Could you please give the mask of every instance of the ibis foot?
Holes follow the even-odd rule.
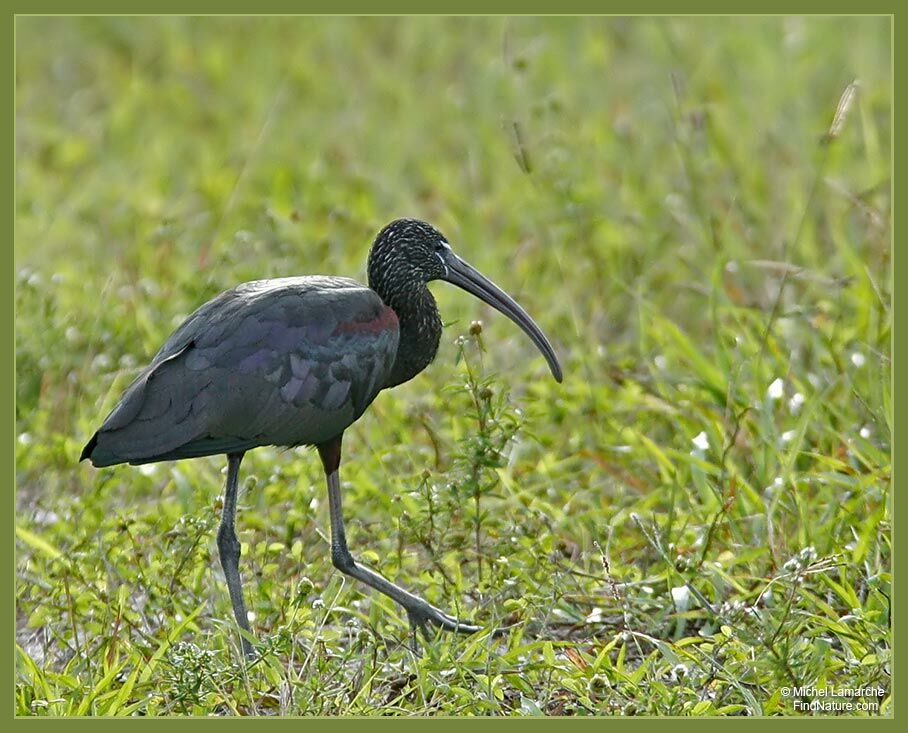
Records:
[[[417,631],[421,632],[426,641],[432,641],[433,636],[429,629],[430,624],[441,630],[465,634],[475,634],[487,628],[463,622],[420,599],[419,603],[411,603],[406,606],[408,616],[412,632],[411,643],[411,648],[414,654],[420,654]],[[487,630],[492,637],[504,636],[511,627],[495,627]]]
[[[411,651],[417,656],[421,654],[418,637],[420,631],[427,642],[431,642],[434,638],[429,629],[429,623],[441,630],[467,634],[471,634],[481,631],[482,627],[465,623],[443,612],[439,609],[417,598],[417,603],[408,603],[406,607],[412,633],[410,643]]]
[[[482,627],[466,623],[443,612],[439,609],[424,602],[410,605],[406,608],[411,627],[414,631],[418,628],[429,639],[428,623],[444,630],[464,634],[471,634],[482,631]]]

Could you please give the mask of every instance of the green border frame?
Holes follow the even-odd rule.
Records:
[[[555,6],[536,2],[481,2],[466,0],[425,14],[425,3],[394,2],[377,5],[365,1],[300,3],[287,0],[260,0],[254,5],[235,0],[217,4],[168,0],[128,4],[108,0],[68,3],[63,0],[39,0],[29,3],[14,1],[2,20],[3,36],[9,43],[0,63],[8,113],[2,117],[2,134],[9,142],[2,152],[4,166],[9,173],[2,183],[2,204],[9,240],[0,250],[9,289],[2,300],[3,317],[0,321],[4,341],[11,347],[8,358],[0,360],[0,381],[7,387],[2,393],[0,406],[9,416],[0,435],[4,461],[9,467],[15,487],[15,301],[14,297],[15,181],[15,24],[17,15],[160,15],[283,14],[366,15],[439,14],[462,15],[623,15],[720,15],[731,14],[752,15],[799,14],[838,15],[886,15],[892,18],[891,44],[893,60],[892,106],[894,119],[897,106],[896,91],[906,86],[899,71],[897,4],[892,0],[866,0],[862,3],[827,2],[822,4],[771,0],[749,5],[759,12],[748,12],[742,6],[716,0],[696,0],[682,5],[663,0],[606,4],[589,0],[568,0]],[[22,725],[47,725],[48,720],[13,717],[15,672],[14,633],[2,636],[5,663],[0,674],[0,688],[8,690],[3,719]],[[5,521],[7,541],[0,564],[3,588],[14,588],[15,514],[13,510]],[[343,718],[330,720],[345,727],[367,719],[371,728],[397,726],[401,718]],[[892,230],[893,284],[893,308],[897,310],[896,287],[900,280],[908,280],[898,268],[896,253],[896,228],[893,214]],[[14,591],[0,613],[3,627],[15,630]],[[810,725],[839,724],[839,719],[780,718],[785,725],[789,720]],[[893,143],[893,212],[898,210],[895,181],[900,149]],[[893,320],[892,351],[894,364],[899,362],[897,311]],[[549,719],[532,725],[584,725],[576,719]],[[893,415],[897,414],[901,395],[893,371]],[[701,725],[701,720],[671,719],[673,725]],[[897,707],[892,717],[879,719],[874,724],[887,726],[894,723]],[[613,719],[591,718],[589,725],[612,724]],[[639,719],[638,725],[658,725],[663,719]],[[183,726],[196,724],[191,719],[165,719]],[[447,728],[461,720],[433,718],[433,723],[444,722]],[[893,613],[898,605],[898,584],[894,582]],[[94,720],[78,720],[68,725],[94,725]],[[893,532],[893,567],[898,554]],[[897,456],[893,449],[893,478],[896,472]],[[895,644],[893,651],[893,692],[895,681]],[[840,724],[854,723],[854,718],[844,718]],[[895,495],[893,491],[893,525],[895,521]],[[14,489],[9,500],[16,500]],[[298,725],[300,719],[288,719]],[[893,424],[893,447],[896,430]]]

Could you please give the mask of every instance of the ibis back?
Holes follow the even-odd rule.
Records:
[[[139,464],[165,460],[239,452],[263,445],[291,446],[320,444],[338,435],[362,414],[391,376],[399,346],[398,316],[374,291],[349,278],[308,276],[246,282],[213,298],[186,319],[124,393],[114,409],[83,450],[82,458],[89,458],[96,467],[124,463]]]

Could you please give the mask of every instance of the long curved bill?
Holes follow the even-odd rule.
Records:
[[[539,327],[520,305],[484,275],[449,250],[444,260],[447,272],[443,279],[467,291],[493,307],[508,317],[525,332],[544,356],[554,378],[560,383],[563,377],[562,370],[551,344]]]

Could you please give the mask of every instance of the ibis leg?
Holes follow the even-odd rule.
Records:
[[[406,610],[411,626],[419,629],[428,636],[427,624],[431,623],[445,630],[468,634],[480,631],[481,627],[465,623],[433,606],[422,599],[355,561],[347,548],[342,512],[342,506],[338,468],[340,460],[340,438],[330,443],[318,446],[327,477],[331,531],[332,563],[343,573],[363,582],[394,600]]]
[[[222,515],[217,538],[220,560],[223,568],[236,621],[240,628],[251,634],[243,593],[242,583],[239,572],[240,544],[235,531],[235,521],[237,498],[239,469],[244,453],[228,454],[228,470]],[[243,652],[248,657],[254,656],[253,648],[245,636],[241,636]]]

